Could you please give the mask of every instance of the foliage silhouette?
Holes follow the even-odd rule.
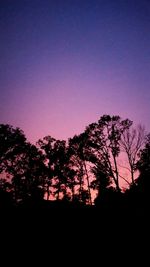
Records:
[[[89,210],[96,210],[103,214],[116,214],[132,214],[133,210],[138,215],[144,214],[149,208],[149,192],[150,184],[149,180],[150,172],[150,135],[145,139],[144,129],[140,126],[137,130],[132,130],[132,123],[129,119],[123,120],[118,116],[103,115],[98,122],[90,124],[81,135],[76,135],[67,141],[61,140],[57,140],[50,136],[46,136],[38,141],[36,146],[29,143],[24,134],[19,128],[14,128],[9,125],[0,124],[0,208],[19,208],[27,207],[39,209],[40,208],[48,210],[80,208],[85,208]],[[126,177],[129,187],[123,191],[120,185],[120,176],[119,157],[122,152],[126,153],[131,177]],[[139,175],[135,180],[134,173],[138,169]],[[97,195],[94,200],[93,195]]]

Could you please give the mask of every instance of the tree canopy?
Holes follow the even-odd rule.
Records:
[[[16,206],[21,204],[34,203],[35,207],[41,201],[55,201],[72,205],[85,205],[89,206],[94,205],[105,205],[115,200],[115,203],[123,200],[123,196],[127,196],[136,190],[145,194],[149,189],[150,159],[150,135],[145,136],[145,129],[141,126],[133,129],[133,122],[128,119],[123,120],[118,116],[103,115],[98,121],[87,126],[84,132],[66,140],[57,140],[49,135],[37,141],[36,145],[29,143],[21,129],[2,124],[0,126],[0,201],[2,206],[6,203]],[[126,164],[124,167],[129,170],[127,177],[122,177],[120,166],[120,158],[124,153],[126,156]],[[123,190],[122,183],[122,179],[127,182],[127,187]],[[138,178],[133,174],[138,171],[139,173]]]

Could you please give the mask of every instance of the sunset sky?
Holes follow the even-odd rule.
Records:
[[[123,118],[129,118],[135,122],[145,124],[147,131],[150,131],[150,0],[45,0],[0,0],[0,7],[0,123],[7,123],[20,128],[24,131],[29,141],[34,142],[48,134],[59,139],[65,139],[83,131],[88,124],[97,121],[102,114],[119,115]]]

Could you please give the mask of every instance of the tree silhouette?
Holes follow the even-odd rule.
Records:
[[[142,149],[140,154],[140,158],[137,164],[137,167],[140,173],[140,174],[136,182],[137,185],[139,190],[140,190],[145,197],[149,199],[150,180],[150,134],[148,134],[146,139],[146,143],[144,148]]]
[[[112,182],[108,174],[103,169],[104,166],[102,165],[98,162],[93,168],[92,166],[92,171],[96,179],[91,182],[91,186],[95,191],[95,189],[99,191],[98,192],[99,194],[103,194],[103,192],[112,185]]]
[[[26,139],[22,131],[18,128],[14,129],[13,127],[9,125],[5,125],[1,124],[0,127],[0,148],[1,146],[0,153],[0,173],[7,170],[12,163],[13,159],[14,161],[16,157],[22,153],[22,150],[26,143]]]
[[[37,145],[42,153],[44,157],[43,158],[43,163],[45,164],[46,172],[46,177],[47,175],[45,182],[47,198],[48,201],[52,192],[52,186],[54,174],[54,165],[55,161],[54,150],[54,145],[56,141],[55,139],[50,136],[47,136],[42,139],[40,139],[37,143]]]
[[[63,140],[57,140],[50,136],[46,136],[38,141],[36,146],[29,143],[24,134],[19,128],[14,128],[9,125],[0,124],[0,208],[13,207],[80,207],[87,207],[93,210],[93,199],[92,190],[97,193],[94,203],[97,210],[101,210],[102,214],[107,213],[114,215],[121,212],[122,214],[128,210],[130,215],[135,209],[137,214],[142,214],[145,208],[148,210],[149,206],[149,193],[150,183],[149,179],[150,173],[150,135],[147,135],[145,146],[143,147],[145,136],[144,128],[140,126],[136,129],[132,129],[132,123],[129,119],[123,120],[118,116],[103,115],[98,122],[89,125],[84,132],[69,139],[68,142]],[[120,185],[120,171],[119,158],[123,150],[126,154],[130,168],[131,180],[129,188],[122,192]],[[135,180],[134,173],[137,169],[139,172],[139,177]],[[125,180],[129,180],[127,176]]]
[[[133,185],[135,182],[134,174],[136,170],[136,165],[139,158],[139,154],[140,150],[144,144],[145,138],[145,133],[144,126],[143,128],[140,124],[136,129],[134,128],[128,128],[122,133],[121,140],[121,144],[127,156],[128,161],[130,170],[129,169],[131,176],[131,181]]]
[[[69,159],[68,157],[69,155],[67,150],[66,141],[62,140],[63,141],[57,140],[55,139],[50,136],[46,136],[43,140],[39,140],[38,143],[39,146],[42,151],[44,156],[45,156],[45,165],[47,169],[47,190],[46,190],[48,198],[49,200],[50,193],[54,196],[59,200],[60,199],[60,195],[61,193],[66,196],[67,194],[68,185],[69,181],[68,179],[68,175],[72,175],[70,177],[70,183],[74,174],[73,169],[71,173],[71,171],[68,164],[69,164]],[[73,191],[73,186],[72,189]]]
[[[24,202],[26,198],[30,198],[34,200],[34,201],[43,199],[45,191],[45,180],[46,178],[45,167],[42,161],[43,160],[43,156],[42,155],[35,146],[28,143],[25,148],[25,150],[23,156],[22,166],[20,166],[20,170],[22,170],[19,181],[17,178],[19,178],[16,176],[13,181],[13,185],[14,184],[18,186],[18,195],[20,195]]]
[[[94,123],[90,125],[86,128],[86,132],[88,136],[89,140],[89,145],[91,146],[91,150],[93,154],[96,159],[96,162],[99,162],[99,170],[101,167],[101,173],[105,173],[105,176],[110,178],[112,180],[116,187],[117,191],[120,191],[119,178],[119,172],[117,160],[120,153],[120,144],[121,136],[125,130],[129,128],[131,124],[131,121],[127,119],[125,120],[121,120],[120,116],[115,116],[103,115],[98,122],[99,123]]]
[[[12,126],[6,125],[0,125],[0,143],[1,147],[0,162],[0,167],[1,173],[6,181],[7,184],[10,180],[11,187],[11,191],[15,202],[23,202],[30,197],[33,197],[33,194],[35,194],[35,190],[41,191],[44,190],[43,187],[44,172],[42,163],[41,158],[41,154],[35,146],[27,142],[25,137],[22,131],[18,128],[14,129]],[[8,189],[5,190],[8,191]]]
[[[83,133],[77,136],[76,134],[72,139],[69,139],[69,145],[73,162],[75,167],[78,168],[78,172],[79,188],[79,194],[82,201],[83,201],[82,194],[83,191],[85,191],[85,187],[84,189],[85,184],[84,177],[86,177],[88,192],[89,203],[92,204],[91,194],[90,189],[90,180],[87,167],[87,163],[89,160],[89,150],[88,141],[88,137],[86,133]]]
[[[0,148],[1,146],[0,155],[0,169],[1,177],[7,180],[12,180],[16,178],[17,174],[19,175],[20,169],[20,167],[18,163],[20,157],[20,160],[22,156],[22,152],[23,152],[26,145],[26,139],[22,131],[18,128],[14,129],[12,126],[8,125],[2,125],[1,123],[0,128]],[[16,186],[15,184],[12,188],[14,198],[15,198],[16,201]]]

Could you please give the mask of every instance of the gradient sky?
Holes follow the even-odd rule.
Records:
[[[7,123],[22,128],[28,139],[33,142],[46,135],[51,135],[56,138],[65,139],[83,131],[88,124],[97,121],[102,114],[119,115],[123,118],[129,118],[135,122],[144,124],[150,132],[150,0],[48,0],[0,0],[0,123]]]

